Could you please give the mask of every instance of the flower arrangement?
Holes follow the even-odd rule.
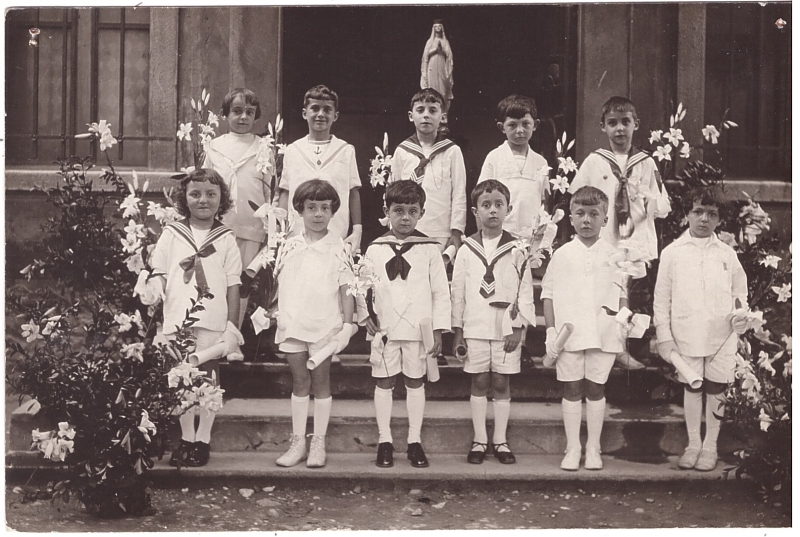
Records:
[[[382,148],[375,145],[376,155],[370,162],[370,183],[373,189],[379,186],[385,186],[390,182],[392,162],[392,156],[388,151],[388,133],[384,133]]]
[[[568,154],[575,144],[575,140],[568,140],[566,131],[556,142],[557,159],[559,163],[555,178],[548,179],[553,195],[550,202],[551,210],[554,214],[559,209],[563,209],[566,205],[566,193],[578,169],[579,164]],[[543,166],[538,173],[545,178],[549,178],[549,174],[552,169],[548,166]]]
[[[48,201],[59,210],[58,216],[49,220],[48,255],[21,270],[26,279],[51,277],[68,291],[60,294],[55,284],[21,293],[10,292],[5,304],[8,317],[20,319],[19,339],[8,333],[5,350],[9,366],[6,382],[13,392],[35,399],[41,417],[53,429],[32,431],[32,449],[40,452],[44,458],[67,465],[70,476],[54,486],[55,497],[74,497],[101,516],[142,513],[150,504],[145,473],[166,450],[166,431],[175,409],[195,405],[214,407],[221,404],[221,392],[196,370],[180,371],[194,343],[190,330],[206,296],[200,289],[174,341],[154,343],[162,289],[151,276],[148,261],[162,224],[177,218],[175,208],[140,199],[148,186],[146,182],[140,191],[137,174],[127,183],[114,168],[106,150],[115,144],[107,122],[90,125],[88,137],[99,142],[108,164],[101,177],[116,188],[110,195],[94,192],[86,174],[94,165],[91,159],[74,157],[59,161],[59,185],[46,191]],[[121,224],[115,224],[104,208],[117,203]]]
[[[191,98],[191,105],[195,118],[185,123],[180,123],[177,133],[178,140],[184,141],[192,143],[192,147],[193,163],[191,167],[180,169],[185,174],[189,174],[196,166],[201,166],[205,158],[206,153],[212,140],[216,135],[215,127],[219,127],[219,117],[208,109],[206,108],[210,99],[210,93],[203,88],[199,99]],[[196,123],[200,144],[195,143],[192,138],[192,134]],[[175,178],[182,178],[182,175]]]

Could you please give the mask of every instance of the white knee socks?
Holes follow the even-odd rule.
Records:
[[[192,407],[178,417],[181,428],[181,439],[187,442],[192,443],[196,442],[195,423],[196,407]]]
[[[706,409],[705,413],[706,427],[706,433],[702,445],[702,449],[714,452],[717,452],[717,441],[720,430],[721,422],[715,415],[722,416],[725,410],[723,394],[710,394],[706,393]]]
[[[307,423],[309,403],[309,396],[299,397],[292,394],[291,397],[291,405],[292,421],[293,435],[296,436],[305,437]]]
[[[600,440],[605,416],[606,404],[606,398],[595,401],[587,399],[586,404],[587,440],[587,449],[593,449],[600,450]]]
[[[376,418],[379,434],[379,443],[392,442],[391,425],[391,421],[393,400],[393,389],[384,389],[376,386],[374,393],[374,402],[376,413]]]
[[[314,436],[325,436],[327,431],[330,415],[332,403],[332,397],[330,396],[324,399],[319,399],[315,397],[314,402]]]
[[[493,444],[499,444],[507,442],[506,435],[507,426],[510,412],[510,400],[493,400],[494,420]]]
[[[582,408],[582,401],[571,401],[566,399],[562,399],[562,412],[567,441],[567,450],[581,450],[580,437],[580,431]]]
[[[423,419],[425,404],[425,388],[424,385],[417,388],[406,388],[407,392],[407,396],[406,400],[409,424],[408,437],[408,443],[417,443],[421,442],[421,430]]]
[[[484,443],[488,443],[488,436],[486,426],[486,414],[488,402],[486,396],[479,396],[471,395],[470,400],[470,405],[474,431],[474,441]]]
[[[703,405],[702,398],[702,392],[694,392],[684,389],[684,411],[688,437],[688,444],[687,449],[701,449],[701,435],[700,431]]]
[[[217,413],[204,408],[198,408],[199,420],[199,425],[195,434],[196,441],[210,444],[211,431],[216,414]]]

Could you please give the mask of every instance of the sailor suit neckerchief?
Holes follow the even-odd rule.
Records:
[[[485,298],[491,297],[495,292],[495,280],[493,272],[494,267],[498,260],[512,251],[515,246],[516,240],[510,233],[504,230],[497,247],[495,251],[490,258],[487,258],[483,245],[483,241],[481,231],[467,238],[463,242],[482,262],[485,266],[486,270],[481,282],[480,294]]]
[[[207,257],[216,252],[213,243],[228,233],[233,233],[233,231],[218,220],[214,219],[209,233],[203,242],[199,247],[196,243],[188,218],[183,220],[167,224],[167,228],[172,229],[178,237],[184,240],[196,253],[189,256],[179,262],[179,266],[184,270],[183,279],[187,285],[195,274],[197,286],[201,288],[205,293],[208,289],[208,283],[202,265],[201,258]]]
[[[402,255],[409,251],[413,246],[421,244],[438,244],[438,241],[431,238],[420,232],[415,230],[406,239],[401,241],[394,236],[390,231],[377,239],[371,244],[385,244],[391,247],[395,256],[388,261],[385,266],[387,276],[391,282],[399,276],[402,280],[406,280],[411,267],[407,260]]]
[[[435,142],[431,149],[429,156],[425,156],[423,149],[416,133],[399,144],[403,149],[416,156],[420,159],[417,167],[412,172],[409,178],[419,184],[423,181],[425,167],[430,163],[434,156],[446,150],[455,144],[451,139],[443,139],[437,134]]]
[[[607,149],[599,149],[594,152],[607,161],[614,175],[620,183],[620,187],[617,192],[614,202],[614,206],[620,237],[625,240],[632,235],[635,228],[635,223],[631,220],[630,205],[630,199],[628,189],[628,184],[633,168],[638,164],[649,158],[648,154],[631,146],[628,156],[628,160],[624,170],[621,169],[614,153]],[[657,175],[659,190],[661,187],[661,181]]]

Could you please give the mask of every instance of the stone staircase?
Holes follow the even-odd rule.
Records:
[[[562,472],[558,467],[565,445],[560,406],[561,394],[554,368],[543,368],[544,340],[543,318],[537,319],[537,327],[528,331],[526,345],[533,357],[524,362],[522,372],[511,379],[512,406],[507,437],[519,463],[504,468],[491,456],[480,466],[466,464],[466,456],[473,435],[469,403],[470,377],[462,371],[462,364],[449,356],[440,366],[440,381],[426,384],[427,405],[421,438],[432,467],[426,470],[413,469],[405,459],[407,426],[404,385],[397,379],[392,425],[395,450],[395,467],[387,470],[374,467],[378,437],[372,400],[375,383],[368,360],[369,348],[362,328],[331,370],[331,388],[334,399],[327,438],[328,466],[320,470],[308,469],[302,464],[290,469],[275,467],[274,460],[289,447],[291,429],[290,397],[292,382],[288,365],[275,353],[273,334],[267,332],[244,353],[252,361],[221,364],[220,379],[227,401],[217,417],[212,437],[212,462],[205,468],[181,470],[184,477],[250,476],[356,478],[363,476],[376,479],[495,479],[507,480],[568,479],[702,479],[721,476],[723,462],[711,473],[677,471],[676,461],[687,442],[680,396],[682,390],[664,374],[668,370],[632,339],[631,353],[649,366],[632,372],[615,365],[605,389],[608,406],[601,444],[607,467],[601,472]],[[36,416],[23,406],[13,412],[7,431],[6,469],[26,469],[42,463],[33,453],[26,453],[30,445],[30,431],[38,426]],[[724,426],[719,442],[720,453],[732,453],[739,444]],[[163,460],[157,463],[154,476],[163,474],[168,481],[176,475]],[[169,433],[173,446],[179,438],[179,427],[175,423]],[[487,426],[492,437],[492,404],[488,406]],[[306,430],[313,431],[313,402]],[[450,350],[450,338],[445,337],[444,350]]]

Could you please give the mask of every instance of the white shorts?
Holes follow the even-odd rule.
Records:
[[[421,379],[427,372],[427,356],[422,341],[409,341],[405,340],[389,341],[384,345],[379,335],[373,341],[371,349],[370,362],[372,366],[372,378],[388,378],[402,373],[407,377],[413,379]]]
[[[334,329],[317,342],[308,342],[293,338],[288,338],[279,344],[279,351],[286,353],[294,353],[307,352],[311,356],[324,347],[339,331],[339,329]]]
[[[719,354],[711,361],[711,356],[701,357],[682,356],[691,369],[703,378],[716,383],[725,384],[735,381],[735,359],[733,355]],[[679,372],[678,377],[680,382],[688,384],[687,379]]]
[[[586,379],[598,384],[605,384],[616,359],[616,353],[605,352],[599,349],[594,348],[573,352],[564,350],[559,355],[556,362],[557,380],[563,382],[571,382]]]
[[[521,344],[513,351],[508,353],[504,351],[505,340],[466,339],[468,351],[464,369],[465,373],[482,373],[491,371],[503,374],[515,374],[520,372],[521,354]]]

